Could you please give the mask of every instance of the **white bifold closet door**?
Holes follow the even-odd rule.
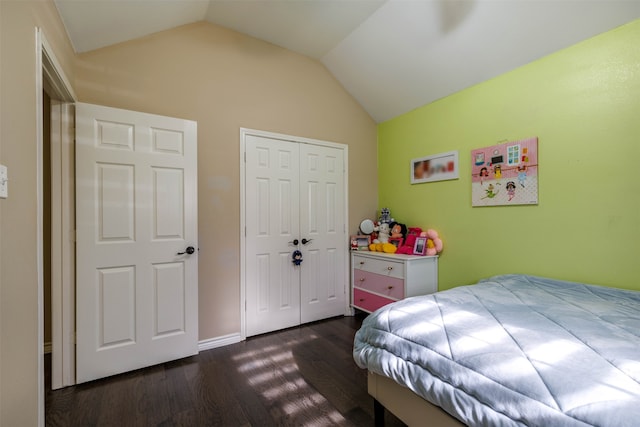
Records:
[[[246,239],[245,243],[246,317],[246,335],[250,336],[343,314],[346,310],[347,285],[346,281],[347,257],[344,150],[335,147],[253,135],[245,135],[245,185]],[[294,250],[301,250],[303,262],[297,266],[292,262]]]

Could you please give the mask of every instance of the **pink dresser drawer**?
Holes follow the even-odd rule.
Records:
[[[372,273],[364,270],[354,269],[354,286],[387,296],[396,299],[400,299],[404,298],[404,280],[396,278]]]
[[[365,311],[369,312],[373,312],[379,308],[391,303],[395,301],[393,300],[376,295],[370,293],[356,288],[354,288],[353,293],[353,305],[358,308]]]

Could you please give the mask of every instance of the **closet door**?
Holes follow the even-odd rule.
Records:
[[[302,243],[303,261],[301,272],[301,322],[304,323],[344,314],[346,305],[346,291],[347,287],[345,275],[346,266],[345,213],[345,199],[344,180],[345,170],[343,150],[331,147],[307,144],[300,144],[300,234]]]
[[[246,337],[343,314],[347,309],[347,253],[344,149],[332,146],[247,134],[245,138],[245,289]],[[292,256],[297,249],[302,252],[302,264],[294,265]]]
[[[246,198],[245,202],[246,218],[246,268],[245,272],[246,290],[246,335],[251,336],[300,324],[300,266],[293,266],[291,254],[297,247],[291,242],[299,237],[299,144],[282,140],[247,135],[245,141],[246,166],[245,171]]]

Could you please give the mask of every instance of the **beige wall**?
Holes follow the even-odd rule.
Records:
[[[233,32],[205,23],[195,24],[80,56],[77,62],[52,0],[0,0],[0,163],[9,166],[10,198],[0,201],[0,425],[35,426],[38,419],[38,313],[36,121],[36,89],[35,26],[42,28],[65,73],[82,101],[197,120],[199,125],[200,307],[200,338],[205,339],[239,332],[239,126],[347,143],[350,151],[350,231],[354,231],[360,219],[374,214],[377,205],[376,156],[376,129],[374,123],[319,62]]]
[[[74,55],[52,1],[0,0],[0,163],[9,166],[9,199],[0,199],[0,426],[36,426],[38,418],[37,394],[38,386],[38,337],[37,258],[36,131],[36,89],[35,26],[41,27],[68,77],[74,78]]]
[[[200,340],[240,332],[240,247],[239,128],[244,127],[349,144],[349,179],[350,231],[355,231],[361,218],[374,216],[377,204],[376,147],[376,124],[340,85],[320,62],[214,25],[200,22],[78,56],[75,88],[80,101],[195,120],[198,124],[199,242],[200,251],[199,286]]]

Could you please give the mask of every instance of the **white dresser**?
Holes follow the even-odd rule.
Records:
[[[434,293],[438,290],[438,256],[423,256],[360,251],[352,251],[351,256],[352,307],[370,313],[387,304],[412,296]]]

